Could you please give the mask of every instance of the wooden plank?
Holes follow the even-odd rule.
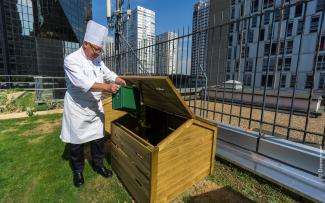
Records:
[[[169,150],[174,148],[178,148],[185,145],[190,142],[194,142],[194,141],[199,139],[206,140],[211,140],[211,138],[213,135],[212,133],[213,131],[199,127],[194,125],[189,128],[188,128],[182,132],[182,134],[177,136],[173,141],[173,142],[168,145],[167,145],[161,150],[159,150],[163,153],[167,152]]]
[[[150,195],[150,202],[154,202],[156,198],[157,194],[157,189],[158,165],[158,158],[159,148],[157,147],[156,146],[152,154],[151,169],[151,177],[150,181],[151,183],[150,190],[151,188]]]
[[[136,141],[142,146],[145,148],[146,148],[150,151],[153,151],[154,147],[153,145],[133,132],[124,126],[118,123],[119,122],[115,122],[112,124],[116,126],[120,129],[125,133],[131,137],[131,139]]]
[[[209,159],[208,163],[210,163],[211,157],[211,153],[210,155],[211,150],[209,149],[211,146],[210,144],[207,144],[202,146],[202,147],[206,147],[206,149],[202,148],[199,150],[188,151],[179,155],[175,155],[175,157],[170,157],[172,158],[166,157],[168,158],[162,158],[159,156],[158,155],[159,161],[158,166],[160,170],[159,171],[158,175],[170,170],[177,169],[176,167],[182,164],[188,165],[187,164],[185,160],[194,161],[194,162],[198,160]],[[195,159],[197,160],[192,160]]]
[[[193,185],[197,182],[205,177],[208,172],[209,169],[207,167],[205,171],[204,169],[200,174],[197,174],[197,176],[190,178],[185,178],[182,180],[182,184],[178,184],[170,187],[168,190],[164,191],[158,192],[156,201],[159,202],[169,202],[174,199],[178,196],[188,188]]]
[[[193,124],[193,119],[190,119],[176,129],[173,133],[168,136],[159,143],[158,143],[157,147],[158,146],[160,151],[164,149],[165,147],[170,145],[170,143],[171,143],[181,134],[188,128]]]
[[[198,139],[185,143],[177,148],[178,147],[172,148],[171,148],[163,153],[159,154],[159,160],[171,160],[178,159],[178,157],[182,158],[184,157],[188,157],[193,152],[200,151],[201,149],[206,150],[209,156],[210,156],[212,145],[212,141],[211,139],[209,140],[203,138],[199,138],[201,139]],[[205,149],[202,148],[205,147]]]
[[[137,168],[133,165],[131,160],[126,157],[114,144],[112,147],[112,166],[114,170],[130,192],[135,199],[139,202],[149,202],[149,197],[150,185],[149,180],[138,171],[137,172]]]
[[[203,167],[208,167],[210,170],[210,156],[206,156],[196,160],[191,159],[191,158],[180,160],[174,165],[171,166],[166,169],[167,164],[163,164],[166,166],[158,165],[159,174],[158,172],[158,177],[159,183],[158,190],[159,190],[165,186],[162,185],[170,185],[170,183],[177,181],[184,176],[192,176],[199,172]],[[170,162],[165,162],[170,164],[172,163]],[[161,168],[161,173],[160,171]]]
[[[211,164],[210,171],[210,175],[212,175],[214,171],[215,161],[216,152],[217,142],[217,128],[214,132],[212,139],[213,139],[212,149],[211,158]]]
[[[135,140],[131,139],[130,136],[125,133],[121,132],[121,129],[117,128],[113,125],[112,142],[120,148],[121,148],[126,155],[130,157],[130,158],[137,166],[142,172],[144,174],[149,178],[150,178],[151,158],[151,152],[146,148],[145,148],[141,145]]]

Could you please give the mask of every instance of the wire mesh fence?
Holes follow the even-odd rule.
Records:
[[[205,118],[247,129],[247,131],[258,131],[260,136],[268,134],[317,147],[325,148],[325,119],[323,98],[325,94],[325,52],[324,1],[318,0],[290,1],[286,0],[278,1],[250,1],[228,1],[229,7],[221,13],[222,18],[209,23],[210,27],[203,27],[193,26],[192,31],[188,28],[162,34],[151,40],[139,40],[135,42],[128,41],[128,36],[122,37],[120,53],[116,53],[115,44],[108,44],[105,51],[105,62],[109,68],[122,75],[164,75],[170,78],[195,114]]]

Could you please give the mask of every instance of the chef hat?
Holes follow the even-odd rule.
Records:
[[[84,40],[92,44],[96,45],[100,47],[104,47],[105,43],[107,39],[108,31],[106,27],[95,22],[91,20],[89,21],[88,21],[85,35]]]

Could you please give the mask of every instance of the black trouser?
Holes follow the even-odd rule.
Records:
[[[70,142],[70,155],[71,159],[72,170],[76,172],[82,172],[84,167],[84,144],[71,144]],[[94,168],[103,166],[104,150],[105,139],[103,138],[99,138],[101,139],[94,140],[90,142],[91,151],[92,163]]]

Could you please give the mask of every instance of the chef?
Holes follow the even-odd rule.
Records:
[[[86,32],[84,37],[84,41],[81,47],[76,51],[67,56],[64,60],[64,67],[67,89],[64,100],[64,109],[62,123],[62,129],[60,137],[62,141],[69,144],[71,160],[71,164],[73,172],[73,182],[76,187],[81,186],[84,182],[83,174],[84,162],[84,153],[83,149],[85,143],[90,143],[91,150],[92,164],[93,168],[96,172],[104,177],[108,177],[112,176],[112,172],[104,167],[103,158],[104,160],[104,114],[101,99],[102,92],[107,92],[116,93],[119,89],[120,85],[124,85],[125,81],[107,68],[100,57],[103,48],[106,41],[108,32],[107,28],[91,20],[87,24]]]

